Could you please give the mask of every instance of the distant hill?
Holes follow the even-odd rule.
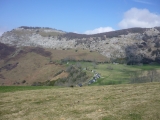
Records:
[[[132,28],[114,31],[90,35],[73,33],[70,33],[46,27],[31,27],[24,26],[17,28],[7,32],[3,34],[0,38],[0,42],[12,46],[20,47],[24,46],[39,47],[46,48],[59,49],[84,49],[92,51],[96,51],[103,55],[108,59],[115,62],[119,62],[119,59],[127,59],[127,64],[132,64],[140,62],[146,63],[155,62],[153,61],[159,62],[160,39],[160,27],[148,28]]]

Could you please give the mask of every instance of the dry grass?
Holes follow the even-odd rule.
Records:
[[[38,54],[34,53],[30,52],[32,53],[27,53],[25,56],[20,58],[16,61],[13,60],[8,62],[9,63],[14,63],[19,62],[18,66],[15,68],[9,71],[4,70],[0,72],[2,73],[6,79],[4,80],[0,80],[0,83],[5,83],[5,85],[13,85],[14,81],[15,83],[16,81],[21,83],[24,80],[28,81],[23,85],[30,85],[34,82],[38,82],[45,81],[51,79],[54,75],[55,74],[63,69],[65,69],[65,66],[61,65],[49,64],[49,58],[47,57],[42,56]],[[6,83],[7,82],[9,83]]]
[[[94,60],[98,62],[104,62],[106,61],[106,57],[95,51],[91,52],[88,50],[78,49],[76,53],[76,50],[72,49],[66,50],[57,50],[59,49],[55,50],[51,49],[46,49],[46,51],[50,51],[52,54],[52,59],[55,60],[60,60],[66,58],[72,58],[76,60],[89,60],[94,61]]]
[[[49,37],[49,36],[53,37],[54,36],[62,35],[65,33],[51,32],[46,32],[42,30],[41,30],[37,33],[44,37]],[[31,34],[36,33],[36,31],[22,30],[13,30],[15,31],[11,31],[19,36]]]
[[[32,32],[30,31],[24,31],[16,30],[11,31],[15,34],[17,34],[19,36],[30,34],[32,34]]]
[[[14,120],[69,120],[160,120],[160,83],[148,83],[146,84],[119,85],[111,86],[97,86],[77,88],[55,88],[47,89],[31,90],[12,92],[0,93],[0,119],[3,120],[11,119]]]
[[[37,34],[39,34],[44,37],[49,37],[49,36],[53,37],[54,36],[63,35],[65,33],[52,32],[47,32],[41,31]]]

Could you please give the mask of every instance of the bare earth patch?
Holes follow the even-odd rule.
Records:
[[[97,86],[87,87],[77,88],[79,87],[71,88],[56,88],[35,90],[31,90],[12,92],[0,93],[0,120],[32,120],[160,120],[160,83],[148,83],[146,84],[119,85],[109,86]]]

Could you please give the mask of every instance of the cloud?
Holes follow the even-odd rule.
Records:
[[[146,4],[153,5],[153,3],[143,0],[133,0],[134,2],[143,3],[141,4]]]
[[[131,8],[131,9],[124,13],[124,17],[122,21],[119,21],[121,22],[117,25],[121,28],[125,28],[138,27],[150,28],[151,27],[160,26],[160,15],[153,13],[152,13],[148,10],[147,9],[143,9]]]
[[[78,34],[80,32],[75,31],[72,33],[77,33]]]
[[[87,34],[93,34],[106,32],[113,31],[115,30],[111,27],[99,27],[101,28],[97,28],[92,30],[88,30],[83,33]]]

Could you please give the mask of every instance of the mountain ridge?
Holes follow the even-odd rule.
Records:
[[[134,52],[135,56],[140,56],[141,60],[136,60],[140,58],[134,58],[135,60],[139,62],[144,60],[142,58],[149,59],[151,60],[149,61],[155,61],[157,56],[159,57],[160,31],[160,27],[148,28],[133,28],[125,29],[114,31],[95,34],[90,35],[73,33],[71,32],[66,32],[59,30],[54,29],[47,27],[32,27],[22,26],[20,27],[12,30],[3,34],[0,38],[0,42],[6,44],[13,46],[20,47],[24,46],[39,47],[45,48],[60,49],[85,49],[93,51],[96,51],[103,55],[107,58],[111,60],[116,59],[126,58],[131,57],[130,54]]]

